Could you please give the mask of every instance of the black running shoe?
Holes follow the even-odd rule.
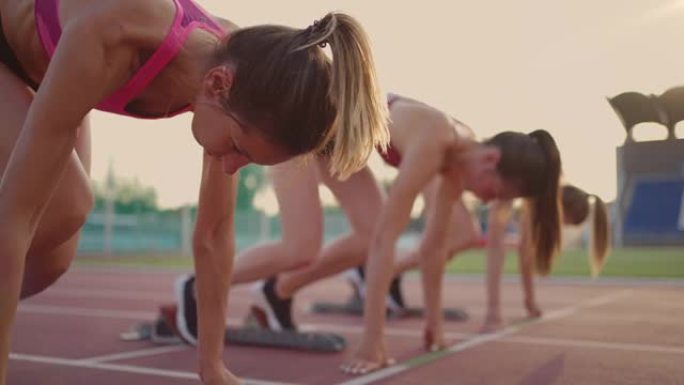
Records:
[[[198,328],[197,315],[197,304],[195,296],[195,275],[183,275],[176,279],[174,286],[177,305],[178,307],[176,315],[176,326],[181,337],[187,342],[192,345],[197,345]]]
[[[402,275],[400,274],[395,277],[391,282],[389,291],[387,299],[387,305],[390,311],[401,311],[406,309],[406,307],[401,287],[401,279]]]
[[[161,306],[159,315],[153,326],[150,337],[151,341],[157,344],[178,344],[184,342],[177,329],[175,320],[177,312],[177,308],[176,305],[170,305],[166,306]]]
[[[287,330],[296,330],[296,326],[292,319],[292,298],[284,299],[277,296],[275,288],[277,280],[275,276],[259,284],[255,291],[256,301],[252,311],[257,312],[262,311],[266,317],[259,318],[265,318],[266,324],[265,326],[272,330],[278,331]]]
[[[363,266],[359,266],[348,270],[345,274],[347,278],[353,289],[353,293],[350,301],[363,302],[365,295],[365,279],[364,270]]]
[[[388,295],[386,301],[388,311],[395,312],[405,310],[406,307],[401,288],[401,275],[398,275],[391,281]],[[349,270],[346,274],[347,277],[354,290],[354,296],[351,298],[359,300],[362,302],[365,296],[365,270],[363,265]]]

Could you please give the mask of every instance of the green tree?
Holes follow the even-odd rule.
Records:
[[[95,203],[94,210],[101,211],[105,209],[107,197],[107,191],[110,190],[114,204],[114,211],[118,213],[128,214],[135,213],[144,213],[158,211],[157,193],[154,187],[142,185],[137,179],[133,179],[119,178],[114,176],[109,178],[109,189],[106,182],[99,183],[95,181],[92,186],[95,199]]]
[[[240,174],[238,186],[237,205],[237,210],[253,210],[253,201],[257,191],[265,184],[264,167],[257,165],[251,164],[244,167],[240,170]]]

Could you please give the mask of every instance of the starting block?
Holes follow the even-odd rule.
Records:
[[[225,342],[229,344],[264,347],[279,348],[297,350],[321,352],[340,352],[346,348],[346,340],[341,336],[333,333],[311,332],[301,332],[288,330],[282,331],[273,331],[265,329],[249,327],[235,328],[228,327],[226,331]]]
[[[232,326],[227,326],[224,340],[226,344],[246,346],[276,348],[305,351],[333,353],[340,352],[346,348],[346,341],[344,337],[335,333],[317,332],[302,332],[294,330],[275,331],[261,327],[253,320],[248,318],[245,326],[238,327]],[[120,338],[126,341],[150,341],[156,344],[180,344],[184,342],[178,333],[173,322],[168,322],[168,315],[162,311],[156,321],[140,323],[121,333]]]
[[[345,303],[319,302],[313,303],[310,309],[311,313],[322,314],[329,314],[333,315],[338,314],[359,316],[363,316],[363,301],[355,295],[350,300]],[[397,319],[422,318],[424,315],[424,309],[421,307],[408,306],[403,308],[395,310],[388,309],[387,314],[388,318]],[[469,317],[465,310],[456,308],[447,308],[443,310],[443,316],[445,320],[461,322],[466,321]]]

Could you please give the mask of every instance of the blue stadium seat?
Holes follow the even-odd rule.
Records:
[[[624,223],[624,234],[627,238],[629,235],[642,236],[647,235],[684,237],[684,208],[682,207],[684,198],[684,180],[674,181],[640,181],[636,183]]]

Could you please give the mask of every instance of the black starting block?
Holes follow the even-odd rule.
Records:
[[[339,314],[359,316],[363,316],[363,301],[356,296],[352,296],[350,300],[345,303],[319,302],[313,303],[310,309],[311,313],[324,314]],[[424,308],[408,306],[400,309],[387,309],[387,317],[395,319],[422,318],[424,315]],[[466,321],[469,317],[467,313],[463,309],[453,308],[443,309],[444,319],[450,321]]]
[[[232,328],[228,327],[226,331],[225,342],[229,344],[264,347],[279,348],[297,350],[323,352],[340,352],[346,348],[346,340],[341,336],[333,333],[311,332],[302,332],[286,330],[284,331],[273,331],[265,329],[249,327],[237,328]]]
[[[276,331],[263,328],[248,319],[247,326],[239,327],[230,326],[226,328],[225,339],[226,344],[260,347],[277,348],[306,351],[335,353],[344,350],[346,346],[346,341],[344,337],[338,334],[322,332],[301,332],[292,330]],[[183,344],[182,340],[175,329],[175,325],[170,325],[161,314],[155,322],[145,322],[135,325],[130,329],[120,334],[120,339],[128,341],[151,341],[157,344]]]

